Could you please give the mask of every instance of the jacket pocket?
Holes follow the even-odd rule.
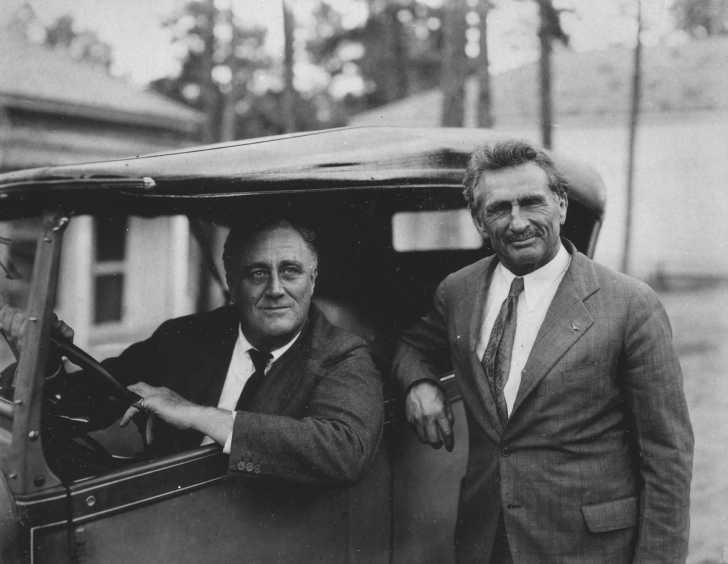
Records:
[[[594,504],[584,505],[581,509],[588,530],[593,533],[599,533],[617,530],[635,526],[637,521],[638,505],[636,496]]]

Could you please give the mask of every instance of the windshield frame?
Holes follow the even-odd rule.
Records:
[[[16,494],[32,494],[38,491],[59,485],[60,481],[48,467],[43,453],[41,431],[41,416],[43,404],[43,385],[49,353],[55,295],[58,284],[60,253],[64,231],[69,221],[69,217],[56,211],[48,211],[43,214],[41,234],[37,237],[35,258],[26,311],[29,321],[16,371],[14,402],[8,407],[9,402],[4,402],[0,416],[12,418],[12,438],[6,455],[2,459],[2,468],[11,490]]]

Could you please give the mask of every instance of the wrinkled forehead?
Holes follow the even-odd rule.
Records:
[[[542,168],[532,162],[516,166],[487,171],[481,176],[477,185],[475,196],[482,203],[494,201],[507,201],[518,200],[523,198],[555,194],[549,187],[547,174]]]
[[[295,262],[307,266],[316,264],[316,255],[302,236],[297,230],[289,226],[270,227],[256,233],[243,243],[240,249],[240,258],[242,267],[254,264],[276,265],[286,262]]]

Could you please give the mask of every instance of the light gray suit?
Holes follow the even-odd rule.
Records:
[[[476,351],[489,280],[497,259],[491,256],[448,276],[436,290],[433,310],[404,335],[395,359],[396,375],[405,390],[419,379],[432,379],[454,368],[465,404],[469,431],[469,461],[461,487],[456,534],[456,554],[459,562],[484,562],[488,557],[501,510],[514,563],[525,562],[684,562],[687,550],[693,437],[682,387],[682,374],[672,346],[670,323],[654,292],[647,285],[594,263],[565,242],[573,259],[543,322],[522,375],[522,380],[507,426],[502,427]]]

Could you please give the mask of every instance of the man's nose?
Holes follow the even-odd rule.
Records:
[[[280,278],[277,272],[273,272],[269,280],[268,284],[266,288],[266,292],[269,296],[276,297],[280,296],[284,293]]]
[[[520,206],[514,205],[511,210],[511,214],[509,226],[512,231],[518,232],[522,231],[528,227],[529,223],[527,219],[522,213]]]

